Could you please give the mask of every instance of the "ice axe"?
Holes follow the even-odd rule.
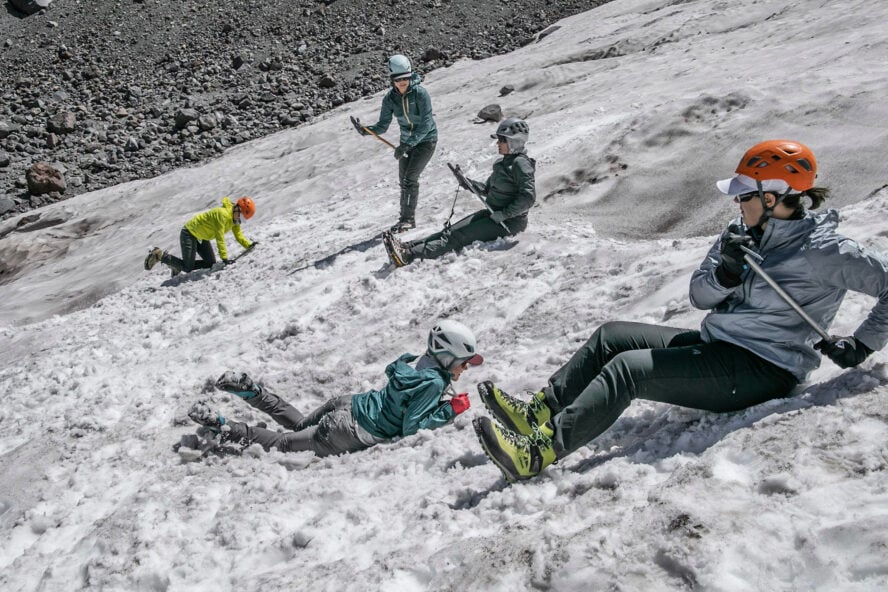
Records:
[[[741,244],[740,248],[746,253],[743,258],[747,265],[766,282],[769,286],[773,288],[780,297],[825,341],[832,341],[832,337],[812,318],[801,307],[789,294],[785,292],[769,274],[763,270],[761,266],[754,260],[764,261],[760,254]]]
[[[370,135],[374,137],[388,146],[394,150],[398,149],[394,145],[383,138],[371,130],[367,127],[362,125],[354,116],[350,116],[351,122],[354,126],[359,132],[365,132]]]
[[[457,179],[460,186],[467,188],[470,192],[478,197],[492,215],[494,211],[480,193],[474,189],[474,187],[471,183],[465,176],[458,165],[447,163],[447,164],[451,171]],[[507,225],[503,222],[498,222],[505,230],[511,234],[511,231]]]

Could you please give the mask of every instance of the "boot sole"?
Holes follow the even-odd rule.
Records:
[[[487,410],[505,427],[510,430],[523,435],[530,435],[533,429],[527,430],[520,429],[506,412],[497,404],[497,400],[493,390],[493,383],[486,381],[477,385],[478,392],[481,399]]]
[[[524,477],[517,475],[511,462],[505,463],[498,458],[496,451],[490,449],[486,438],[491,437],[495,440],[495,435],[488,435],[489,424],[485,424],[480,418],[473,420],[473,426],[480,442],[483,450],[492,463],[498,467],[506,481],[510,483],[514,483],[521,480],[529,479],[531,477]]]
[[[406,265],[400,258],[395,255],[393,243],[392,242],[393,238],[391,232],[387,232],[383,234],[383,243],[390,260],[396,267],[402,267]]]

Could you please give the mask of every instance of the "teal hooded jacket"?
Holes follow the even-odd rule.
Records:
[[[388,439],[412,435],[421,429],[435,429],[448,423],[456,415],[449,401],[442,401],[442,397],[450,381],[450,373],[440,368],[429,368],[418,370],[409,365],[417,356],[405,354],[387,366],[385,371],[389,381],[381,390],[354,395],[352,399],[352,414],[358,425],[377,438]]]
[[[397,119],[400,129],[400,143],[412,147],[423,142],[437,141],[437,129],[433,117],[431,99],[427,91],[420,85],[421,77],[414,73],[407,91],[403,96],[394,87],[383,97],[378,122],[366,128],[379,135],[387,131],[393,116]]]

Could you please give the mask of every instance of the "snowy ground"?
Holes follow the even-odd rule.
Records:
[[[766,0],[750,3],[621,0],[564,21],[554,34],[513,54],[480,62],[464,62],[426,77],[441,134],[438,152],[425,173],[416,236],[437,229],[449,214],[455,186],[444,163],[459,162],[474,178],[484,178],[495,158],[488,127],[470,123],[479,107],[496,101],[531,124],[530,154],[538,160],[538,205],[521,237],[394,271],[380,247],[342,256],[326,269],[291,270],[378,232],[396,217],[395,163],[380,143],[353,134],[347,113],[372,122],[380,98],[347,105],[317,123],[238,147],[206,166],[86,194],[41,211],[38,221],[13,220],[0,227],[0,360],[0,475],[0,589],[13,591],[350,590],[884,590],[888,585],[888,354],[880,351],[858,369],[843,372],[827,361],[801,396],[722,416],[639,401],[600,439],[530,482],[508,487],[482,453],[469,422],[484,411],[473,384],[488,378],[513,391],[539,388],[601,322],[616,318],[694,327],[704,315],[687,304],[689,275],[736,207],[715,192],[714,181],[730,175],[744,149],[763,138],[790,137],[810,144],[820,159],[821,184],[834,187],[846,234],[887,253],[886,86],[886,3]],[[225,369],[249,370],[307,411],[328,398],[381,386],[384,366],[404,351],[420,352],[429,326],[444,315],[473,326],[488,363],[467,373],[458,385],[471,394],[474,407],[450,426],[342,458],[323,459],[250,449],[244,456],[194,460],[172,453],[172,445],[194,428],[184,413],[197,398],[209,398],[232,419],[260,420],[251,409],[207,387]],[[148,246],[176,247],[180,224],[224,195],[253,195],[259,212],[244,229],[261,247],[231,269],[174,281],[140,267]],[[874,301],[850,294],[832,330],[851,333]],[[463,191],[457,203],[458,216],[478,207]],[[517,92],[498,100],[496,91],[508,82]]]

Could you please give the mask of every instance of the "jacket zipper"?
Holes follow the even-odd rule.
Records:
[[[411,132],[413,131],[413,124],[409,117],[409,102],[407,99],[406,93],[405,95],[402,95],[402,107],[404,114],[404,116],[408,123],[409,123]]]

